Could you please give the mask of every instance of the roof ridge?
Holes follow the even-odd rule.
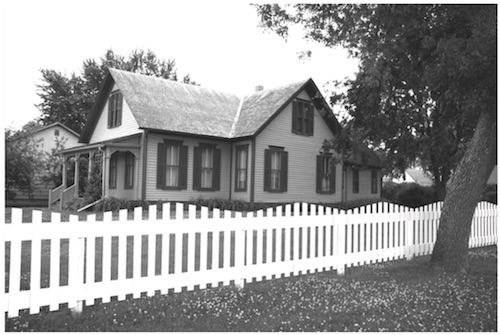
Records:
[[[235,115],[235,117],[229,133],[228,137],[231,138],[233,137],[236,129],[236,126],[240,116],[243,103],[246,97],[247,96],[243,95],[240,100],[237,111]]]

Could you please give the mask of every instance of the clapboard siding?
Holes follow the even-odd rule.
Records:
[[[338,164],[336,170],[336,192],[332,194],[316,194],[316,158],[325,139],[329,140],[334,136],[316,109],[314,113],[314,136],[303,136],[292,133],[292,105],[291,103],[280,112],[256,138],[255,173],[255,201],[260,202],[308,201],[331,203],[341,201],[341,178],[342,166]],[[264,191],[264,151],[270,146],[281,146],[288,152],[288,191],[283,193],[272,193]],[[307,93],[303,90],[298,97],[305,100],[311,100]]]
[[[58,125],[54,125],[53,127],[49,127],[41,130],[37,132],[33,135],[33,139],[37,142],[37,146],[40,150],[50,154],[52,153],[52,149],[56,149],[56,141],[59,140],[63,144],[65,149],[71,148],[78,145],[78,136],[64,128]],[[55,135],[56,130],[58,129],[59,135]]]
[[[146,200],[151,201],[163,200],[188,201],[201,197],[206,199],[209,198],[219,197],[229,199],[230,167],[230,143],[226,141],[219,141],[199,138],[165,135],[152,133],[148,135],[147,155],[148,159],[147,164]],[[157,155],[158,143],[163,142],[164,139],[178,140],[183,141],[183,145],[188,146],[188,159],[187,182],[187,190],[164,190],[156,188],[157,168]],[[220,191],[201,191],[193,190],[193,159],[194,147],[198,147],[200,143],[217,144],[217,149],[221,149],[221,166],[220,187]]]
[[[99,119],[93,132],[89,144],[96,143],[112,139],[117,138],[123,137],[135,134],[141,133],[138,124],[133,115],[124,97],[123,101],[122,110],[122,121],[120,126],[113,128],[108,128],[108,108],[109,98],[100,113]],[[112,92],[119,89],[115,83]]]

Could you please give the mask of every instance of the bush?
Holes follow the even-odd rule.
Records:
[[[482,201],[487,201],[492,203],[497,204],[497,185],[495,184],[493,185],[488,185],[482,195]]]
[[[434,187],[427,187],[421,186],[415,183],[406,183],[398,184],[391,182],[387,182],[383,184],[382,197],[387,200],[394,203],[411,207],[418,207],[433,203],[439,200]]]

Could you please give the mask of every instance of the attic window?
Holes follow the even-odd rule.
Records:
[[[59,129],[55,129],[54,134],[55,136],[59,136]]]
[[[122,95],[118,90],[110,94],[108,105],[108,128],[113,128],[117,127],[121,125],[122,115],[122,109],[123,99]]]
[[[309,101],[296,99],[298,100],[293,101],[292,108],[292,133],[300,135],[309,136],[313,136],[314,128],[314,110],[313,106]]]

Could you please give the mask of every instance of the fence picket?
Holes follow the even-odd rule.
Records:
[[[344,274],[346,267],[401,258],[411,259],[415,256],[431,253],[437,233],[442,206],[442,201],[415,209],[387,203],[379,203],[347,211],[306,203],[297,203],[244,215],[239,212],[213,210],[211,217],[207,207],[202,207],[198,218],[195,206],[189,206],[185,214],[184,204],[176,203],[173,219],[170,212],[171,203],[162,204],[162,219],[157,218],[157,205],[148,206],[148,215],[143,217],[143,208],[134,208],[133,220],[128,220],[128,210],[121,210],[117,219],[113,219],[111,212],[104,213],[102,220],[97,221],[95,215],[89,215],[86,222],[80,222],[77,216],[71,215],[68,222],[61,222],[61,215],[53,212],[50,222],[42,222],[41,212],[35,210],[31,223],[22,223],[22,210],[14,208],[12,212],[12,223],[5,225],[9,265],[7,275],[8,287],[2,307],[9,318],[19,316],[19,310],[27,308],[31,314],[39,313],[41,306],[48,306],[51,311],[58,310],[60,304],[67,303],[69,308],[80,311],[85,300],[87,306],[93,305],[96,298],[108,303],[114,296],[123,301],[128,294],[138,299],[143,292],[152,297],[159,290],[163,295],[171,289],[178,293],[185,287],[189,290],[206,288],[209,283],[213,286],[234,284],[241,287],[248,282],[333,269],[340,275]],[[478,204],[471,225],[469,247],[497,244],[497,206],[483,202]]]

